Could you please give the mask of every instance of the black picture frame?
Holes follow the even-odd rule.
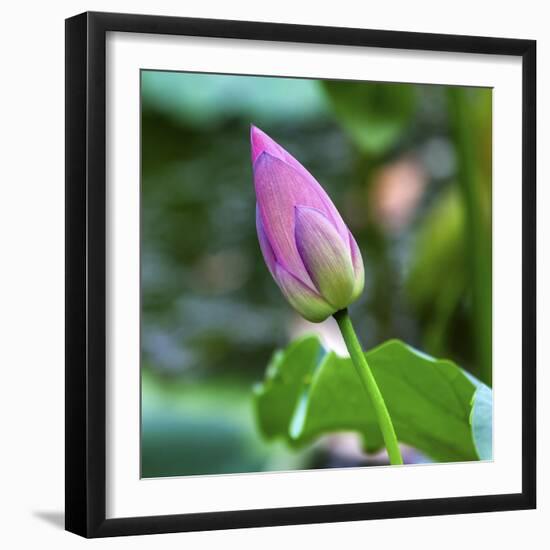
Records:
[[[265,23],[90,12],[66,19],[66,529],[83,537],[98,537],[329,522],[527,509],[536,507],[536,204],[536,41],[527,40]],[[106,83],[105,44],[108,31],[341,45],[504,55],[521,57],[523,70],[522,183],[523,242],[522,247],[523,302],[522,319],[522,492],[511,494],[301,507],[106,519],[106,316],[106,202],[105,145],[106,131],[105,90]]]

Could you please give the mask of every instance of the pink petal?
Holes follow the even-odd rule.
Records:
[[[286,163],[264,152],[257,159],[254,166],[254,179],[258,208],[264,232],[278,262],[296,277],[313,289],[315,288],[306,270],[296,247],[294,232],[294,205],[299,204],[304,204],[319,208],[323,206],[322,201],[300,174]]]
[[[331,221],[326,217],[324,213],[314,208],[298,206],[295,209],[295,238],[298,250],[305,266],[311,278],[322,297],[338,310],[348,306],[354,288],[355,278],[349,247],[349,242],[342,240]]]
[[[282,266],[278,263],[275,267],[276,279],[282,292],[292,307],[306,319],[312,322],[322,322],[335,312],[335,309],[329,304],[318,294],[295,277]]]
[[[279,145],[266,134],[255,126],[251,125],[250,135],[251,143],[251,152],[252,164],[254,164],[259,155],[264,151],[279,159],[283,160],[292,165],[293,162],[296,163],[298,162]]]
[[[271,246],[268,240],[264,230],[258,207],[256,204],[256,226],[258,238],[260,246],[264,260],[267,265],[272,276],[275,278],[275,271],[276,259]]]
[[[252,163],[254,164],[261,154],[265,152],[274,157],[288,164],[296,170],[318,196],[322,204],[322,208],[320,208],[335,225],[340,236],[347,242],[348,229],[336,208],[327,194],[321,186],[309,172],[291,155],[264,132],[253,125],[251,127],[251,147]]]
[[[351,250],[351,257],[354,271],[355,281],[351,301],[355,301],[363,291],[365,278],[364,265],[361,253],[356,241],[351,232],[349,232],[349,242]]]

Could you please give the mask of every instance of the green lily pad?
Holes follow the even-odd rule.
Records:
[[[471,420],[474,442],[480,459],[485,460],[492,460],[492,425],[493,401],[492,390],[480,381],[474,397]]]
[[[467,461],[490,458],[492,427],[492,391],[450,361],[435,359],[397,340],[390,340],[364,354],[378,383],[393,421],[398,440],[413,447],[438,462]],[[278,351],[269,365],[265,381],[255,388],[255,405],[259,428],[266,438],[282,438],[295,448],[308,445],[324,434],[353,431],[361,434],[366,452],[373,452],[384,446],[370,399],[365,393],[351,360],[326,351],[316,336],[309,336],[294,342],[285,350]]]

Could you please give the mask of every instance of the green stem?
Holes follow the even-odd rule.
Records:
[[[372,402],[390,460],[391,465],[403,463],[397,439],[390,415],[373,374],[367,362],[349,316],[347,309],[335,312],[334,317],[338,324],[351,358],[353,364],[359,376],[365,390]]]

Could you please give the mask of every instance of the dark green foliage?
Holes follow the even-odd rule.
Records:
[[[372,155],[381,154],[393,146],[402,135],[414,112],[415,107],[416,91],[414,86],[397,84],[377,83],[370,83],[367,88],[363,82],[324,81],[323,86],[341,123],[361,150]]]

